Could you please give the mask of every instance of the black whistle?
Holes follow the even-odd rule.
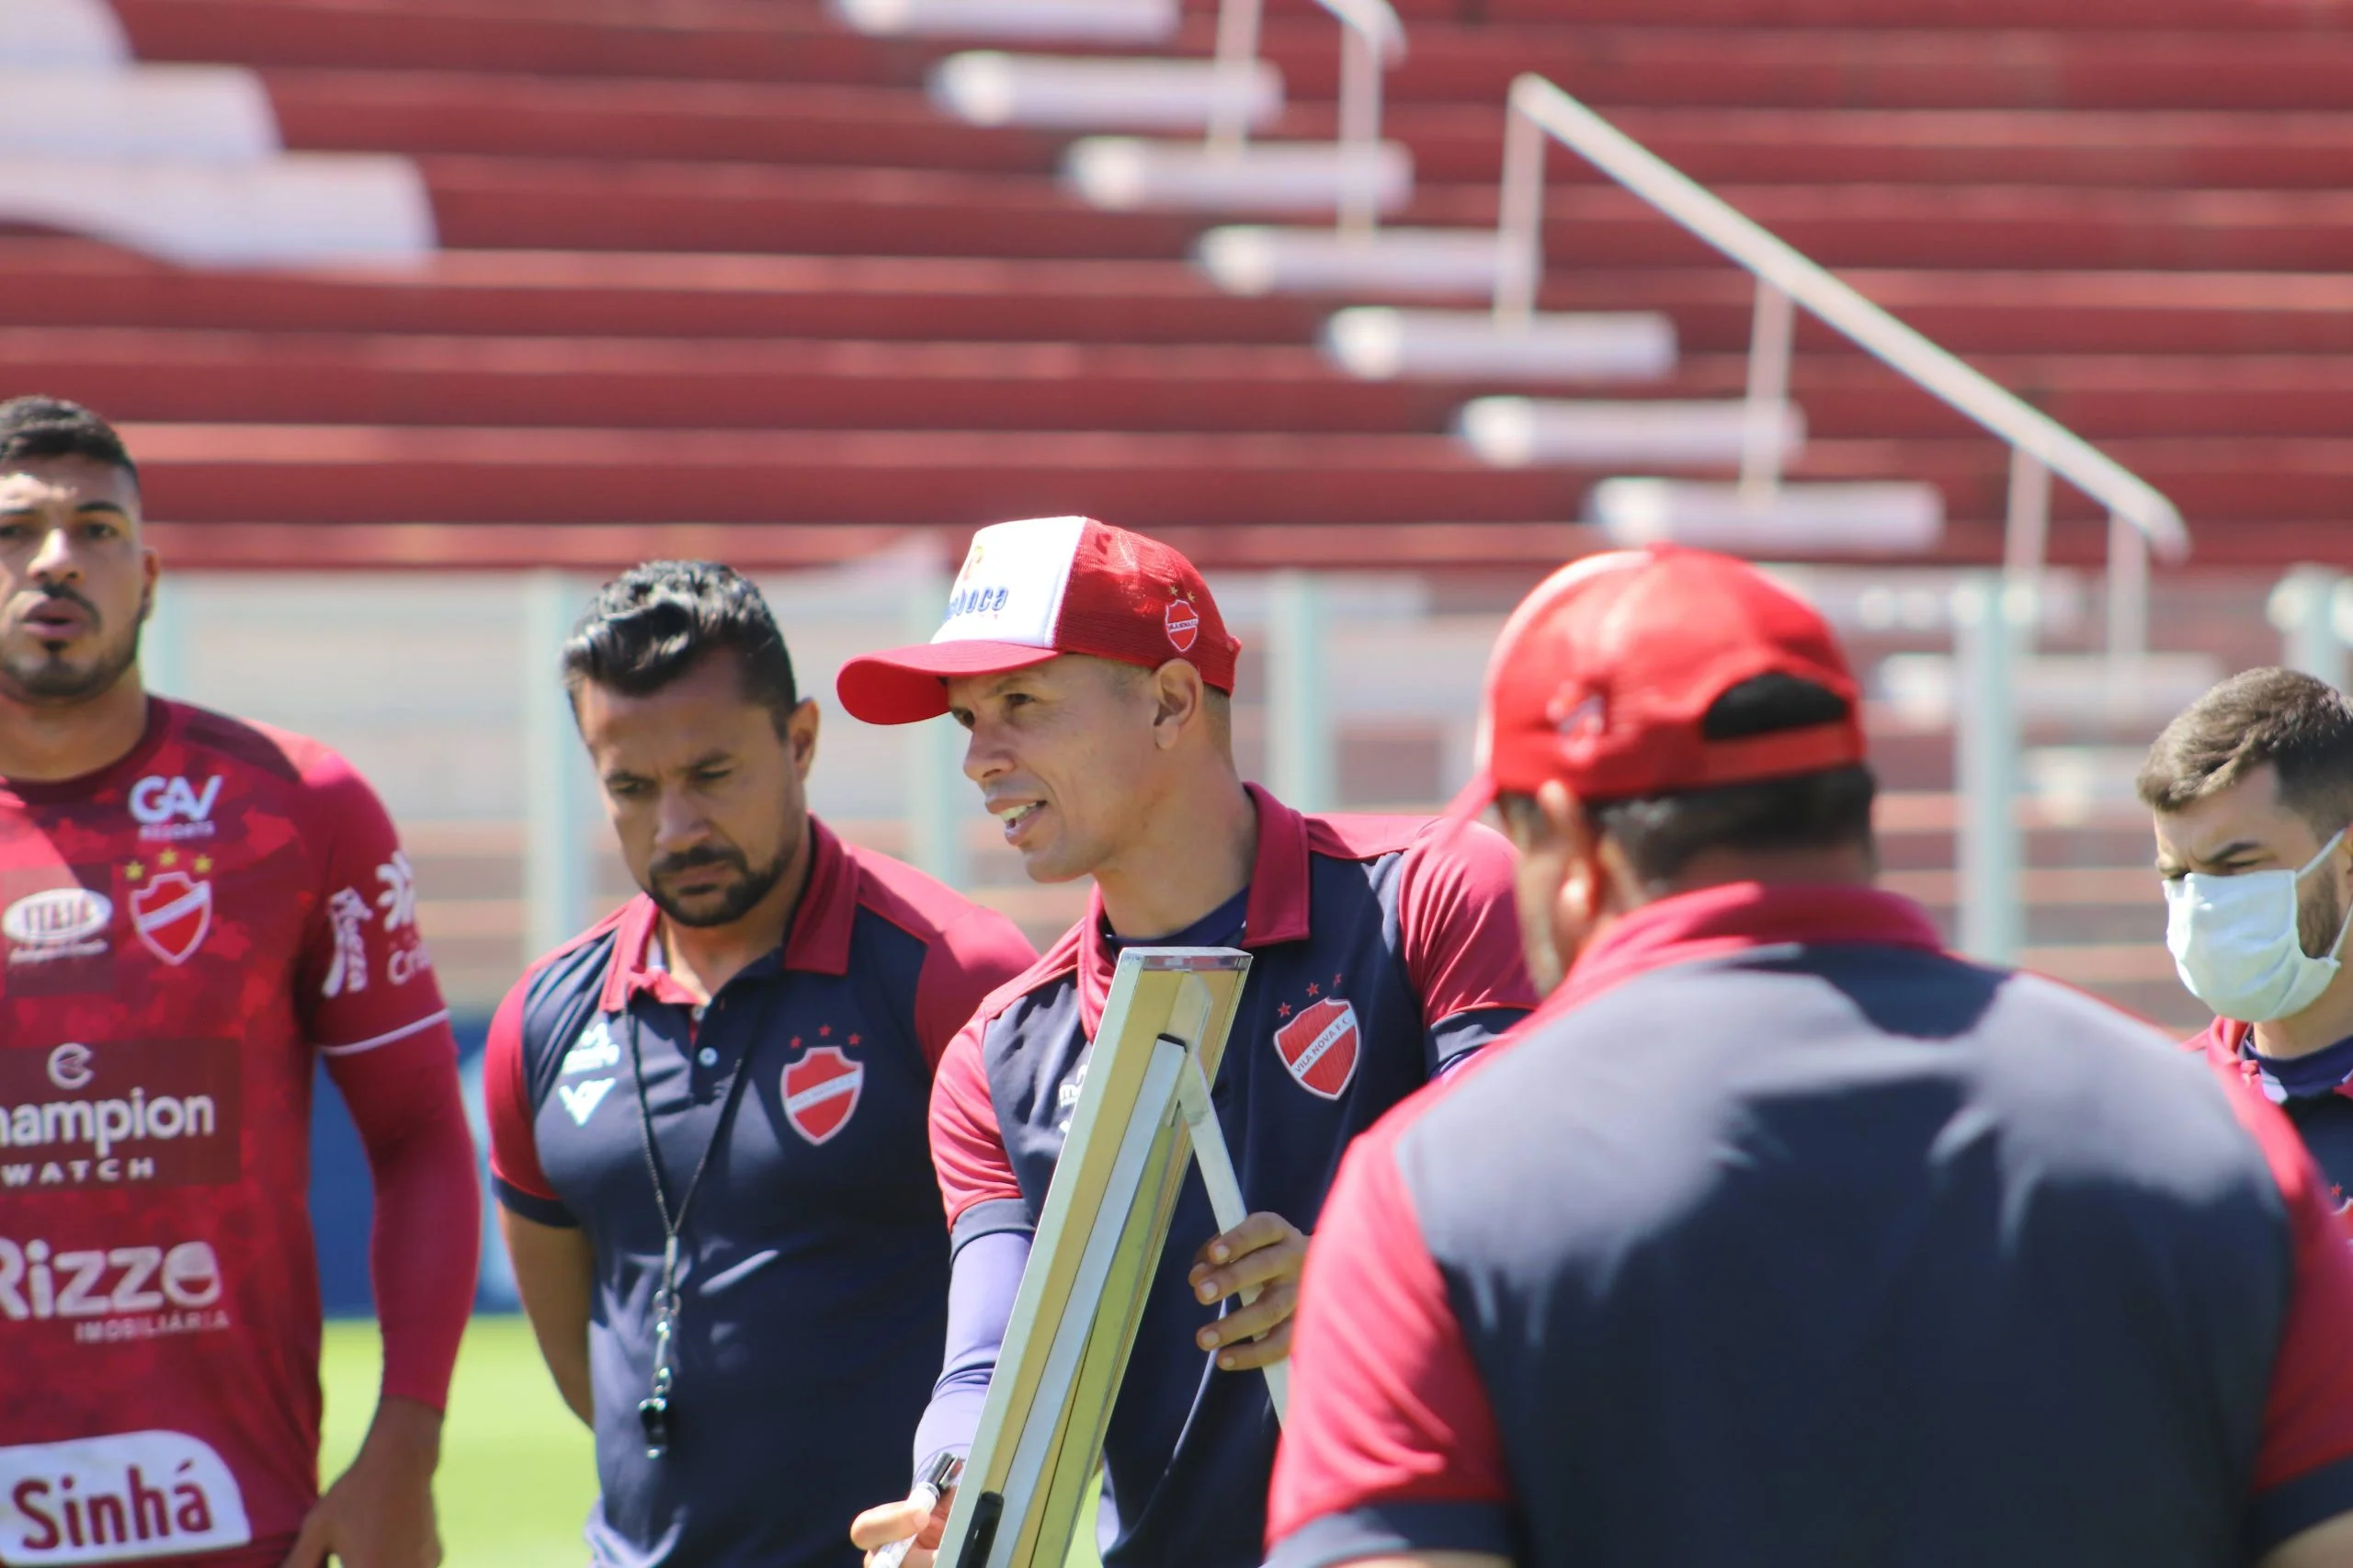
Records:
[[[646,1444],[646,1457],[658,1460],[665,1457],[670,1442],[669,1403],[665,1395],[654,1395],[640,1402],[637,1412]]]

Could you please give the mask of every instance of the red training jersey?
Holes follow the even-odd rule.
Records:
[[[365,780],[318,743],[177,703],[151,699],[146,733],[129,755],[103,771],[64,783],[0,783],[0,1563],[158,1561],[245,1548],[228,1562],[277,1561],[316,1494],[321,1316],[307,1199],[313,1055],[393,1064],[396,1053],[453,1054],[446,1011],[415,924],[415,885],[388,816]]]

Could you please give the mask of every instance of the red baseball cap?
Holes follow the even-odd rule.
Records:
[[[861,721],[882,725],[920,722],[947,712],[946,682],[950,678],[1008,673],[1074,653],[1153,668],[1176,658],[1192,662],[1209,686],[1231,694],[1240,644],[1229,632],[1199,573],[1180,552],[1154,540],[1083,517],[1000,522],[977,532],[951,591],[945,620],[929,642],[854,658],[839,673],[835,689],[846,710]]]
[[[1456,816],[1474,815],[1501,794],[1528,794],[1548,780],[1561,779],[1584,800],[1603,801],[1693,790],[1813,772],[1860,762],[1865,756],[1859,690],[1832,631],[1817,612],[1744,562],[1711,551],[1661,546],[1587,557],[1554,574],[1520,605],[1507,622],[1491,658],[1481,714],[1477,774],[1451,808]],[[1731,739],[1710,739],[1701,727],[1707,711],[1733,687],[1775,673],[1814,684],[1846,699],[1848,710],[1836,721]]]

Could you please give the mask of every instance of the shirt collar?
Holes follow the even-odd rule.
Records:
[[[791,915],[780,968],[786,971],[837,975],[847,973],[858,902],[858,870],[848,851],[821,820],[809,818],[812,862],[808,881]],[[633,996],[643,992],[666,1004],[691,1005],[693,1000],[660,965],[654,940],[660,912],[650,898],[642,892],[627,904],[620,917],[600,1002],[603,1012],[623,1012]]]
[[[1861,943],[1939,952],[1944,943],[1924,910],[1911,900],[1873,888],[1829,884],[1772,885],[1746,882],[1714,886],[1658,900],[1623,917],[1582,953],[1563,984],[1539,1008],[1529,1021],[1552,1017],[1655,969],[1782,944]]]
[[[1310,846],[1307,817],[1283,804],[1257,784],[1246,784],[1245,789],[1256,810],[1258,832],[1241,947],[1247,950],[1305,939],[1310,934]],[[1104,939],[1106,919],[1098,886],[1090,890],[1086,912],[1079,926],[1076,967],[1080,983],[1082,1017],[1090,1036],[1099,1021],[1116,968],[1119,951]]]
[[[2267,1068],[2266,1061],[2255,1052],[2252,1028],[2249,1024],[2217,1017],[2199,1041],[2211,1062],[2221,1067],[2234,1067],[2242,1079],[2277,1105],[2290,1097],[2282,1081]],[[2329,1092],[2353,1100],[2353,1071]]]
[[[1257,811],[1258,835],[1243,947],[1250,949],[1303,940],[1310,935],[1310,845],[1307,817],[1281,803],[1258,785],[1245,785]]]
[[[131,784],[180,728],[187,710],[181,705],[150,694],[147,698],[144,722],[140,738],[124,756],[77,778],[49,781],[12,780],[0,776],[0,800],[13,800],[29,807],[79,803],[110,789]]]

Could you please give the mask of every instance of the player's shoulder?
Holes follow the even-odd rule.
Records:
[[[2220,1088],[2224,1103],[2263,1099],[2237,1053],[2236,1039],[2225,1025],[2185,1042],[2153,1023],[2106,1000],[2044,975],[2020,970],[2005,976],[1998,1023],[2041,1051],[2038,1064],[2013,1063],[2015,1072],[2064,1081],[2052,1092],[2071,1096],[2086,1109],[2116,1101],[2132,1104],[2146,1125],[2169,1127],[2211,1117],[2209,1092]],[[2188,1148],[2188,1133],[2176,1131],[2167,1141],[2176,1152]]]
[[[1370,1127],[1350,1142],[1348,1156],[1351,1160],[1394,1159],[1399,1145],[1458,1097],[1483,1094],[1482,1083],[1514,1054],[1514,1051],[1543,1019],[1540,1011],[1526,1017],[1439,1076],[1424,1084],[1382,1113]]]
[[[642,894],[533,961],[509,989],[499,1012],[517,1028],[528,1050],[551,1032],[550,1021],[557,1017],[579,1012],[585,1003],[593,1011],[604,992],[620,932],[642,902]]]
[[[315,769],[335,765],[348,766],[328,747],[309,737],[258,722],[175,700],[162,699],[172,712],[174,735],[182,747],[213,764],[272,778],[288,785],[301,785]]]
[[[959,944],[997,938],[1029,948],[1011,920],[913,866],[868,847],[841,841],[841,852],[855,881],[855,904],[932,947],[946,940]]]
[[[1405,852],[1429,838],[1438,819],[1404,814],[1338,812],[1302,813],[1310,854],[1333,860],[1369,861]]]
[[[2191,1049],[2157,1025],[2064,983],[2028,971],[1995,971],[2001,983],[1978,1030],[1976,1092],[2011,1146],[2054,1182],[2092,1176],[2107,1190],[2160,1196],[2177,1204],[2205,1207],[2231,1183],[2259,1195],[2268,1210],[2302,1180],[2301,1142],[2292,1126],[2240,1072],[2231,1057]]]
[[[2053,1041],[2091,1038],[2130,1053],[2148,1051],[2152,1060],[2174,1058],[2203,1050],[2203,1040],[2192,1042],[2188,1048],[2151,1021],[2110,1001],[2051,976],[2029,970],[1987,971],[1999,978],[2001,1005],[2024,1016],[2040,1031],[2046,1030]],[[1952,964],[1974,968],[1966,958],[1942,954]]]
[[[1074,925],[1023,971],[988,994],[975,1011],[972,1024],[984,1028],[1029,997],[1075,983],[1082,956],[1084,923]]]
[[[1430,815],[1376,813],[1311,813],[1303,816],[1310,853],[1326,859],[1366,862],[1404,856],[1427,868],[1508,866],[1511,853],[1506,840],[1485,824]]]
[[[354,790],[372,793],[365,779],[342,754],[317,739],[269,724],[174,700],[176,739],[186,751],[222,767],[272,780],[295,794],[330,799]]]

